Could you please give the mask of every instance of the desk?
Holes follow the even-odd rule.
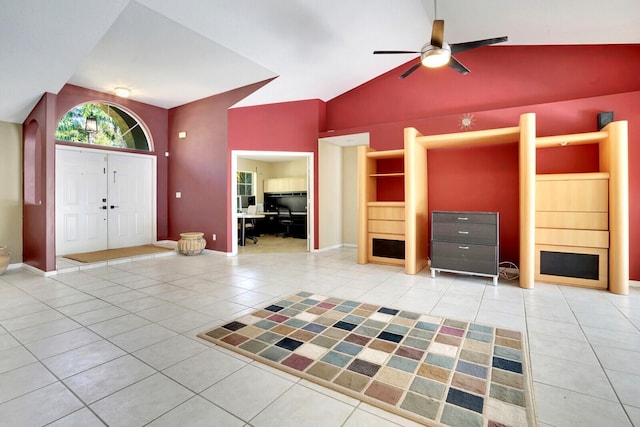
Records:
[[[238,213],[237,216],[241,221],[241,235],[240,244],[241,246],[245,246],[245,231],[246,219],[258,219],[263,218],[266,216],[263,214],[254,214],[242,213]]]

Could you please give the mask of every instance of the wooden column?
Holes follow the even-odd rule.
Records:
[[[628,123],[624,121],[609,123],[605,129],[608,133],[608,138],[600,143],[600,171],[609,173],[609,230],[610,234],[609,249],[609,291],[618,294],[628,294],[629,280],[629,194],[628,171]]]
[[[374,163],[367,157],[367,153],[371,150],[366,146],[358,146],[357,150],[358,190],[358,224],[357,247],[357,263],[362,264],[368,263],[368,201],[371,200],[372,185],[370,175],[372,173],[369,169]]]
[[[521,288],[534,288],[535,260],[535,203],[536,159],[536,122],[534,113],[527,113],[520,116],[519,165],[519,198],[520,220],[520,252],[519,279]]]
[[[405,200],[405,273],[410,274],[415,274],[424,268],[428,262],[428,237],[427,232],[428,218],[427,161],[427,149],[416,141],[417,137],[421,136],[415,128],[405,128],[404,141]]]

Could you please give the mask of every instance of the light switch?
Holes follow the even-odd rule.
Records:
[[[186,138],[187,134],[186,131],[182,131],[178,133],[178,137],[179,139],[183,139]]]
[[[177,199],[181,198],[181,192],[176,192],[176,197]]]

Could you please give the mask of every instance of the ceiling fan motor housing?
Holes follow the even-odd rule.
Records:
[[[421,50],[421,61],[423,65],[427,67],[434,68],[440,67],[446,65],[449,61],[451,57],[451,49],[448,43],[443,42],[441,47],[435,46],[430,43],[426,43]]]

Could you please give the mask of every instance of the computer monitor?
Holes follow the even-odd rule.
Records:
[[[244,209],[248,208],[248,206],[257,204],[256,203],[256,198],[257,197],[253,196],[241,195],[243,196],[238,196],[238,203],[237,205],[238,209]]]

